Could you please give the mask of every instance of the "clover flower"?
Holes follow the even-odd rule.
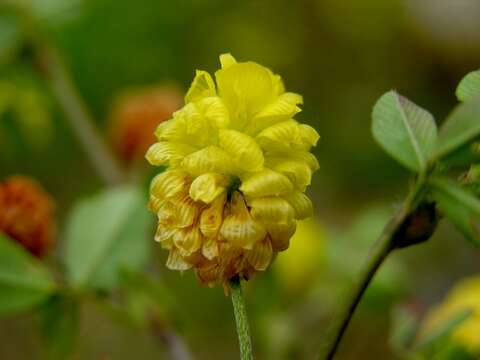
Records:
[[[110,131],[113,145],[116,152],[125,163],[130,164],[143,157],[148,148],[155,142],[154,132],[157,126],[163,121],[168,120],[171,114],[181,106],[181,96],[178,90],[172,86],[154,86],[156,87],[145,88],[129,91],[119,96],[114,102],[109,117]]]
[[[149,208],[159,216],[156,239],[169,253],[167,268],[181,271],[193,268],[201,283],[211,285],[218,283],[227,286],[228,280],[236,276],[247,279],[257,272],[266,270],[278,252],[288,249],[290,239],[295,232],[297,220],[309,217],[312,213],[312,203],[304,193],[311,180],[312,173],[318,169],[318,162],[310,151],[320,137],[312,127],[298,122],[292,118],[301,111],[302,96],[285,91],[281,77],[255,62],[238,62],[229,54],[220,55],[221,69],[215,73],[216,84],[208,72],[198,71],[185,97],[185,106],[173,114],[173,118],[159,125],[155,133],[158,140],[147,152],[146,157],[152,165],[167,166],[166,171],[156,176],[152,181]]]
[[[480,356],[480,276],[474,276],[461,281],[455,286],[447,296],[445,300],[431,311],[427,316],[424,324],[421,333],[427,335],[433,331],[440,328],[457,316],[466,311],[471,311],[471,314],[454,329],[451,334],[451,338],[456,344],[461,346],[475,356]]]
[[[56,228],[54,220],[54,205],[49,195],[45,193],[38,183],[31,179],[24,177],[17,176],[9,178],[0,184],[0,233],[4,233],[27,249],[29,252],[38,257],[42,257],[52,246],[55,240]]]

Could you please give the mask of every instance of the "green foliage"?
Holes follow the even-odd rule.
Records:
[[[108,289],[117,285],[119,277],[119,270],[123,268],[140,269],[144,266],[148,256],[149,244],[147,237],[150,228],[151,218],[145,206],[145,200],[140,190],[130,186],[124,186],[108,190],[82,202],[73,210],[67,225],[66,242],[66,261],[69,280],[74,287],[88,287],[98,289]]]
[[[456,226],[464,235],[470,241],[477,246],[480,246],[480,200],[472,193],[464,189],[454,182],[445,178],[435,178],[430,181],[432,188],[432,195],[438,206],[443,212]]]
[[[418,319],[415,313],[409,309],[404,307],[398,307],[393,310],[390,332],[389,343],[392,348],[398,355],[402,355],[408,353],[411,344],[415,337],[418,330]]]
[[[471,101],[457,106],[443,124],[440,130],[437,144],[435,150],[435,157],[439,158],[452,153],[463,146],[471,142],[479,136],[480,136],[480,101]]]
[[[41,303],[54,291],[55,286],[51,277],[46,268],[36,259],[14,241],[1,234],[0,235],[0,315],[15,313],[28,310]]]
[[[425,172],[429,156],[434,147],[437,135],[437,131],[434,118],[431,114],[400,95],[394,91],[390,91],[381,97],[376,104],[373,110],[372,132],[375,139],[382,146],[386,152],[406,167],[415,172]]]
[[[46,352],[48,360],[60,360],[67,359],[73,350],[79,326],[79,305],[74,298],[66,294],[56,294],[49,299],[41,309],[40,314],[40,322],[41,332],[45,339],[46,343]]]
[[[459,84],[456,91],[457,98],[462,102],[470,100],[473,98],[480,96],[480,69],[475,71],[471,72],[464,77]]]
[[[0,17],[0,66],[5,64],[9,62],[14,58],[18,51],[21,45],[22,36],[16,19],[12,16],[4,15]]]

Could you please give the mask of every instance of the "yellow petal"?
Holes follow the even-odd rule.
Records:
[[[154,213],[158,213],[158,212],[162,205],[164,201],[164,199],[159,198],[151,194],[150,194],[149,198],[148,207],[149,211],[153,212]]]
[[[161,226],[162,225],[167,228],[170,228],[175,226],[177,221],[177,210],[173,203],[170,201],[163,201],[160,206],[157,212],[158,222]]]
[[[246,252],[246,257],[248,262],[253,266],[255,270],[262,271],[266,270],[272,260],[273,252],[272,245],[270,241],[267,236],[263,241],[256,243],[252,249]]]
[[[304,193],[297,191],[293,192],[283,196],[295,210],[295,218],[299,220],[305,219],[313,215],[313,206],[311,200]]]
[[[173,245],[173,237],[175,233],[178,230],[171,228],[167,228],[163,226],[160,224],[157,228],[156,234],[154,239],[161,244],[163,248],[171,249]]]
[[[294,93],[284,93],[274,100],[275,101],[268,105],[254,117],[253,126],[247,131],[254,134],[274,124],[289,120],[302,110],[296,105],[302,104],[303,102],[302,96]]]
[[[170,164],[171,165],[177,164],[180,161],[187,155],[197,150],[193,147],[185,144],[181,144],[168,142],[157,142],[150,147],[147,152],[146,157],[150,164],[158,166]]]
[[[260,198],[254,198],[248,201],[251,208],[251,214],[254,219],[263,223],[269,223],[286,224],[290,222],[294,219],[295,213],[293,208],[285,199],[277,197],[264,197]]]
[[[319,165],[318,161],[315,156],[311,153],[307,151],[299,150],[290,150],[286,151],[272,151],[266,152],[264,156],[265,156],[266,162],[268,167],[271,164],[277,164],[287,160],[292,160],[296,161],[305,162],[310,168],[314,172],[319,169]]]
[[[179,170],[168,170],[162,173],[161,173],[154,178],[151,183],[150,188],[150,193],[157,198],[162,199],[167,199],[175,196],[181,193],[186,191],[191,180],[187,173],[183,171]]]
[[[192,227],[180,230],[175,233],[173,237],[173,241],[175,245],[178,249],[180,255],[185,256],[189,256],[201,248],[202,244],[202,239],[203,237],[199,230],[198,226],[192,226]]]
[[[266,68],[253,62],[245,62],[231,65],[227,68],[219,70],[215,73],[220,96],[224,100],[232,115],[239,121],[238,125],[242,126],[242,122],[252,117],[275,99],[277,90],[270,71]]]
[[[305,150],[309,150],[312,146],[316,146],[317,143],[320,138],[320,137],[317,131],[312,127],[308,125],[304,124],[300,124],[299,126],[303,144],[304,144],[304,148]]]
[[[230,124],[230,118],[228,110],[222,100],[218,97],[207,97],[202,100],[200,104],[203,108],[204,116],[207,121],[218,129],[225,128]]]
[[[213,96],[216,94],[214,81],[208,72],[197,70],[196,75],[185,97],[185,103],[190,103],[188,102],[196,101],[204,97]]]
[[[185,261],[176,249],[172,249],[169,254],[166,264],[167,267],[172,270],[177,270],[182,271],[190,269],[192,265]]]
[[[289,178],[289,179],[299,191],[305,191],[306,187],[311,183],[312,170],[304,161],[292,160],[285,160],[287,161],[282,161],[272,166],[273,170],[282,174]]]
[[[202,255],[206,258],[210,260],[211,260],[218,256],[218,248],[217,241],[214,239],[210,238],[205,241],[202,247]]]
[[[289,246],[290,240],[295,233],[297,224],[295,220],[293,220],[284,224],[280,224],[274,223],[266,224],[267,231],[271,239],[272,245],[274,251],[282,251],[286,250]]]
[[[229,53],[225,53],[225,54],[220,55],[220,60],[221,66],[224,70],[225,69],[237,63],[237,62],[233,56]]]
[[[232,196],[230,213],[225,219],[220,230],[220,235],[230,244],[235,247],[247,249],[251,249],[254,244],[264,238],[266,234],[265,228],[258,222],[252,219],[242,196],[238,192],[234,192]]]
[[[224,175],[212,173],[208,173],[199,176],[192,182],[189,193],[191,198],[196,201],[201,201],[207,204],[211,203],[219,195],[224,192],[228,183],[228,179]]]
[[[202,212],[202,207],[197,203],[187,194],[181,198],[173,199],[172,201],[175,211],[175,220],[173,225],[178,228],[183,228],[191,226],[196,220],[200,215],[201,210]]]
[[[303,143],[299,124],[294,120],[289,120],[278,123],[267,128],[262,131],[257,135],[256,140],[265,151],[284,151],[292,149],[301,150]]]
[[[212,204],[206,209],[202,213],[200,217],[200,229],[203,235],[209,238],[212,238],[216,237],[222,223],[225,204],[227,194],[224,192],[214,200]]]
[[[242,185],[240,187],[240,191],[248,197],[258,197],[284,194],[293,190],[293,186],[289,179],[286,176],[267,168],[263,169],[265,170],[251,174],[242,181]]]
[[[184,158],[181,165],[187,172],[195,176],[201,175],[208,172],[223,174],[232,174],[236,172],[233,164],[233,160],[226,151],[215,146],[209,146],[193,153]]]
[[[235,161],[237,167],[247,171],[258,171],[263,168],[264,160],[262,151],[254,139],[247,135],[234,130],[221,129],[219,132],[219,144]]]

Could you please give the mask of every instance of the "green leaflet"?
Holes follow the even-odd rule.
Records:
[[[31,255],[14,241],[8,238],[4,235],[0,233],[0,314],[9,314],[27,310],[43,302],[55,290],[55,285],[50,275],[44,265]]]
[[[431,114],[400,95],[394,91],[390,91],[382,96],[377,102],[373,109],[372,118],[372,132],[375,139],[386,152],[407,168],[415,172],[425,172],[429,156],[434,147],[437,135],[437,131],[435,121]]]

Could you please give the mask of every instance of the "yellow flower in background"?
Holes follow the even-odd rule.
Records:
[[[326,233],[322,226],[312,218],[298,222],[296,231],[291,240],[291,244],[288,251],[279,255],[273,267],[275,273],[287,289],[296,289],[308,283],[311,278],[317,274],[319,269],[322,265],[322,260],[325,254],[326,238]]]
[[[156,131],[158,142],[151,146],[145,157],[152,165],[167,166],[167,170],[152,180],[149,208],[158,215],[158,227],[156,238],[162,246],[170,251],[167,264],[170,269],[183,271],[193,267],[201,283],[211,285],[218,283],[225,284],[235,275],[248,280],[255,272],[266,270],[278,252],[288,249],[290,239],[296,228],[296,220],[312,216],[312,204],[304,192],[318,166],[317,159],[309,152],[320,137],[312,127],[297,122],[292,118],[300,111],[301,95],[286,92],[281,78],[267,68],[253,62],[238,63],[230,54],[220,55],[221,69],[215,73],[216,84],[207,72],[199,70],[185,98],[185,106],[173,114],[173,118],[159,125]]]
[[[474,355],[480,355],[480,276],[475,276],[466,279],[457,284],[448,295],[442,304],[433,309],[427,316],[421,334],[428,334],[434,331],[453,318],[465,311],[471,311],[471,314],[453,330],[451,337],[457,344],[462,346]]]

